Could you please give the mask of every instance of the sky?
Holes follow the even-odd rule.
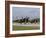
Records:
[[[13,20],[17,19],[21,19],[21,17],[25,18],[26,16],[30,17],[30,19],[39,18],[40,18],[40,8],[33,8],[29,7],[31,8],[27,7],[12,7],[12,18]]]

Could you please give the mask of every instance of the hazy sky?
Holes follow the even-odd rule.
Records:
[[[26,17],[27,16],[31,18],[29,19],[39,18],[40,16],[40,8],[33,8],[21,7],[13,7],[12,9],[12,13],[13,17],[12,15],[13,20],[18,19],[16,18],[17,16],[19,20],[21,17]]]

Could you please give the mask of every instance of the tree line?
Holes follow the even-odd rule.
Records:
[[[28,17],[23,18],[22,16],[22,19],[13,20],[13,22],[20,23],[25,23],[25,24],[29,22],[30,23],[35,23],[40,22],[40,18],[36,18],[31,20],[29,20],[29,17]]]

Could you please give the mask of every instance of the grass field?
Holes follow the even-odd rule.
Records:
[[[13,30],[34,30],[38,29],[36,30],[40,29],[40,27],[36,27],[28,26],[19,26],[13,25]]]

